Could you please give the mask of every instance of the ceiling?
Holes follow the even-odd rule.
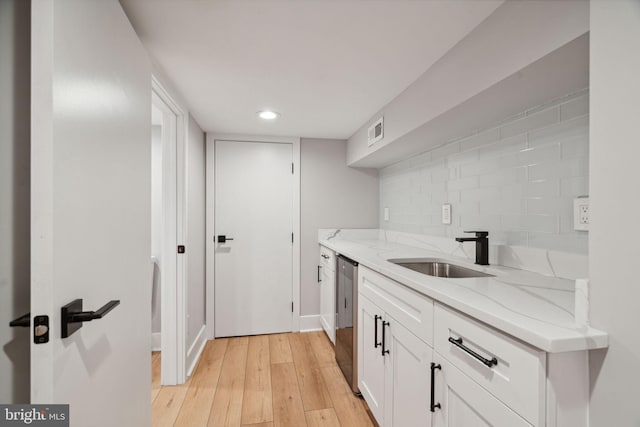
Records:
[[[323,138],[348,138],[374,114],[401,92],[498,7],[503,0],[164,0],[121,0],[124,9],[150,55],[184,98],[192,114],[204,130],[225,133],[295,136]],[[256,111],[270,109],[282,114],[276,121],[268,122],[258,118]]]

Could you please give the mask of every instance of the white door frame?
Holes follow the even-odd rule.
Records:
[[[187,296],[186,277],[187,253],[178,255],[176,247],[186,241],[186,162],[187,115],[185,111],[164,88],[156,77],[152,75],[152,103],[160,102],[176,116],[176,124],[170,124],[171,134],[176,136],[167,144],[163,143],[162,154],[162,213],[161,226],[163,235],[160,265],[161,275],[161,384],[166,385],[183,384],[186,380],[186,320],[187,310],[186,306]],[[163,122],[163,133],[166,128]]]
[[[274,137],[270,136],[215,134],[207,133],[206,138],[206,234],[207,241],[206,248],[206,332],[209,340],[213,340],[215,336],[214,314],[215,306],[215,244],[214,239],[216,234],[215,227],[215,196],[214,192],[215,186],[215,140],[247,142],[282,143],[292,144],[294,169],[293,178],[293,227],[294,237],[292,267],[292,298],[294,302],[292,325],[292,331],[296,332],[300,331],[300,138],[294,137]]]

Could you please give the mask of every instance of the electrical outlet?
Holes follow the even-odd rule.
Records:
[[[442,207],[442,224],[449,225],[450,225],[452,221],[451,216],[451,204],[443,204]]]
[[[575,199],[574,200],[574,230],[583,231],[589,231],[589,197],[580,197]]]
[[[389,221],[389,209],[390,208],[386,207],[384,209],[384,221]]]

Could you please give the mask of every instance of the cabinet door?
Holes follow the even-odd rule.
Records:
[[[385,390],[385,360],[381,353],[380,341],[383,311],[369,300],[359,294],[358,309],[358,386],[372,413],[379,425],[383,426],[383,417]]]
[[[533,427],[529,423],[501,402],[495,397],[453,365],[438,356],[440,360],[441,369],[435,371],[436,396],[434,400],[442,406],[434,414],[434,427]]]
[[[331,342],[335,344],[335,275],[336,273],[322,266],[321,270],[320,295],[321,297],[320,318],[322,326]]]
[[[384,319],[390,324],[385,327],[385,349],[389,350],[386,361],[386,387],[384,423],[384,427],[407,427],[411,426],[430,427],[432,423],[432,416],[430,410],[430,367],[433,351],[431,347],[411,333],[408,329],[389,316]]]

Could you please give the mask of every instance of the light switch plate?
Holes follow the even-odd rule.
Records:
[[[389,209],[390,208],[386,207],[384,209],[384,221],[389,221]]]
[[[574,199],[574,230],[581,231],[589,231],[589,198],[585,196]]]
[[[450,225],[452,221],[451,218],[451,204],[443,204],[442,207],[442,224],[449,225]]]

